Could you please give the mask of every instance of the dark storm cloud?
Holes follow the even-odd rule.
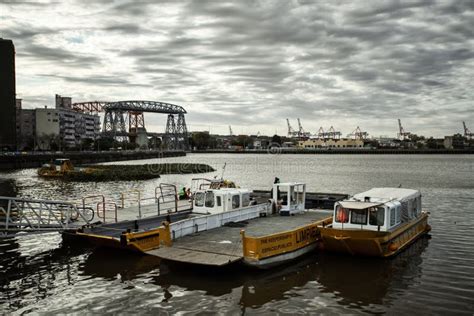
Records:
[[[380,127],[384,121],[399,117],[411,119],[435,134],[436,125],[432,121],[438,117],[454,126],[462,115],[473,116],[472,107],[466,106],[473,97],[472,86],[474,55],[474,1],[363,1],[357,2],[335,1],[159,1],[103,1],[77,1],[75,7],[88,23],[79,27],[91,33],[83,36],[96,36],[92,46],[76,51],[69,48],[51,48],[36,40],[39,35],[57,35],[78,27],[69,25],[51,29],[16,23],[17,27],[0,29],[4,37],[18,38],[18,57],[61,64],[70,68],[73,73],[56,77],[67,82],[118,87],[133,84],[134,75],[142,80],[137,85],[154,94],[188,105],[189,119],[228,124],[260,124],[270,127],[284,125],[284,118],[303,117],[313,130],[326,122],[336,125],[338,117],[352,124],[371,124]],[[104,74],[88,80],[75,73],[74,69],[93,68],[103,70]],[[123,64],[134,73],[124,77],[119,74]]]
[[[87,68],[96,67],[101,64],[101,59],[97,57],[89,55],[77,53],[72,51],[68,51],[60,48],[54,48],[44,45],[31,43],[23,44],[23,45],[21,50],[17,50],[17,55],[21,57],[27,57],[39,61],[49,61],[66,66],[80,68]]]
[[[113,76],[101,76],[90,74],[80,77],[60,75],[43,74],[39,76],[61,79],[68,82],[77,83],[83,83],[104,86],[139,87],[148,87],[151,85],[138,84],[134,83],[130,80],[126,79],[124,74],[121,76],[117,75]]]

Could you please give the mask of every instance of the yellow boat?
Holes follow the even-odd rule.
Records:
[[[40,168],[38,170],[38,175],[42,177],[51,178],[58,178],[62,177],[66,174],[72,172],[82,172],[89,173],[93,172],[93,168],[75,168],[70,160],[66,158],[59,158],[54,160],[53,164],[45,164]]]
[[[349,199],[335,203],[332,223],[320,229],[324,250],[346,253],[353,255],[388,257],[395,255],[407,247],[419,237],[429,232],[431,228],[428,222],[428,213],[421,209],[421,193],[417,190],[397,188],[375,188],[356,195]]]

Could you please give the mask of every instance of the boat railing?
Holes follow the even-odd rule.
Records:
[[[0,197],[0,236],[10,236],[20,232],[40,232],[63,231],[76,228],[81,225],[88,224],[94,219],[94,210],[86,207],[77,207],[73,202],[41,200],[26,198]]]
[[[115,223],[118,222],[118,207],[116,203],[114,202],[107,202],[103,201],[105,202],[98,202],[96,206],[96,213],[98,218],[99,218],[105,223],[111,220],[113,220]],[[112,213],[112,217],[107,216]]]
[[[141,205],[142,198],[141,197],[141,191],[137,189],[131,189],[133,190],[125,191],[120,193],[120,208],[124,209],[125,208],[134,205],[136,202],[136,204],[138,208],[138,218],[142,218]]]

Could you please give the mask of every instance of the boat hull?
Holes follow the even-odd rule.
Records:
[[[346,229],[335,229],[331,227],[326,227],[320,228],[322,242],[324,250],[355,255],[381,257],[390,257],[395,255],[404,249],[421,236],[429,232],[431,228],[427,223],[428,217],[428,213],[423,213],[420,217],[399,227],[391,232],[383,232],[362,230]]]

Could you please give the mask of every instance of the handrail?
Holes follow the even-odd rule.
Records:
[[[120,193],[121,206],[122,210],[125,206],[125,199],[126,195],[132,193],[136,193],[137,195],[138,210],[139,214],[139,219],[143,218],[142,217],[141,208],[141,191],[137,189],[133,189],[131,190],[125,191]]]
[[[82,205],[84,209],[85,207],[85,201],[88,199],[96,198],[100,198],[102,199],[102,203],[106,204],[105,203],[105,196],[101,194],[97,194],[99,195],[94,195],[86,196],[82,198]]]
[[[106,205],[108,205],[113,206],[114,218],[115,222],[118,222],[118,208],[116,203],[114,202],[107,202],[109,203],[102,202],[98,202],[97,205],[97,216],[100,218],[102,218],[104,223],[106,223],[106,210],[107,212]],[[103,216],[101,217],[99,212],[99,208],[102,203],[102,212]]]

